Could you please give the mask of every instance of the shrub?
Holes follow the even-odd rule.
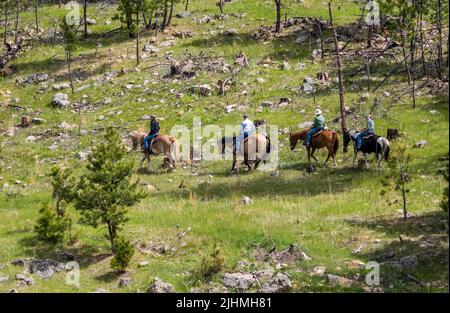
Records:
[[[40,216],[37,221],[35,227],[35,232],[39,240],[49,242],[55,244],[60,243],[63,241],[66,230],[70,227],[71,222],[69,218],[62,216],[57,215],[55,211],[50,204],[45,204],[39,211]]]
[[[115,254],[111,261],[111,267],[115,270],[120,271],[124,271],[128,266],[131,260],[134,253],[134,248],[132,244],[128,241],[121,237],[116,238],[115,247]]]
[[[211,252],[208,256],[203,256],[200,263],[198,268],[192,272],[192,278],[194,285],[200,282],[206,282],[211,280],[214,275],[222,271],[224,267],[224,259],[221,250],[217,246],[217,244],[214,244]]]

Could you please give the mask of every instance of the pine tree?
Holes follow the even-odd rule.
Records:
[[[105,140],[97,145],[94,149],[92,154],[88,157],[87,172],[81,176],[80,180],[77,186],[78,190],[74,198],[75,208],[80,211],[83,217],[82,222],[96,228],[100,225],[104,225],[108,228],[106,237],[110,241],[111,251],[115,253],[115,240],[124,223],[128,220],[126,215],[129,207],[141,200],[145,195],[144,191],[139,187],[138,181],[131,182],[131,177],[133,173],[133,161],[126,159],[126,153],[120,138],[119,133],[112,128],[108,128],[105,136]]]

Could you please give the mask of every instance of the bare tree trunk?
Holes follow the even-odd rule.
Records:
[[[139,17],[139,9],[137,10],[136,19],[137,26],[136,37],[136,62],[138,66],[140,64],[140,60],[139,51],[140,53],[139,47],[140,31],[140,27],[139,22],[140,24]]]
[[[107,224],[108,228],[108,232],[111,248],[111,252],[113,253],[115,252],[115,248],[114,241],[115,233],[114,228],[110,220],[109,222],[108,220]]]
[[[188,11],[189,1],[190,0],[186,0],[185,5],[185,11]]]
[[[34,5],[35,11],[35,23],[36,31],[39,32],[38,14],[39,1],[40,0],[35,0],[35,7]]]
[[[373,30],[373,26],[372,25],[368,25],[368,31],[367,44],[367,48],[370,48],[372,46],[371,43]]]
[[[400,29],[402,41],[402,50],[405,66],[407,72],[408,80],[408,84],[411,85],[412,83],[412,107],[414,108],[416,107],[415,90],[415,82],[412,71],[409,66],[407,59],[405,45],[405,37],[404,32]],[[413,60],[413,67],[414,65],[414,58]]]
[[[72,76],[71,67],[71,60],[72,58],[71,53],[69,50],[67,53],[67,62],[69,78],[72,94],[74,94],[74,89]]]
[[[420,49],[421,55],[422,71],[422,75],[425,75],[426,73],[426,68],[425,53],[424,49],[423,30],[423,0],[420,1],[419,29],[419,33]]]
[[[84,0],[83,6],[84,14],[83,18],[84,22],[84,38],[87,38],[88,37],[87,24],[87,0]]]
[[[174,0],[169,0],[171,1],[170,4],[170,10],[168,19],[167,26],[170,26],[171,24],[173,12]]]
[[[343,80],[343,75],[341,59],[340,55],[340,51],[335,27],[333,21],[331,5],[331,0],[328,3],[328,8],[330,24],[333,34],[333,39],[335,47],[336,57],[336,61],[338,69],[339,91],[340,106],[341,122],[341,127],[343,134],[347,129],[345,111],[344,85]]]
[[[58,7],[60,10],[61,6],[62,2],[63,1],[59,0]]]
[[[17,45],[18,41],[18,36],[19,20],[19,0],[16,0],[16,9],[15,26],[15,42]]]
[[[275,0],[276,10],[276,26],[275,31],[276,33],[280,33],[281,31],[281,0]]]
[[[156,10],[155,15],[155,25],[156,23],[155,31],[155,37],[159,36],[158,35],[158,27],[159,29],[158,20],[159,14],[158,10]]]
[[[437,61],[438,65],[438,75],[440,79],[442,75],[441,71],[442,67],[442,56],[443,52],[442,45],[442,35],[441,14],[441,0],[437,0],[436,5],[436,25],[438,32],[438,57]]]
[[[4,45],[8,44],[7,43],[7,36],[8,20],[8,4],[5,0],[4,7],[5,16],[4,33]]]
[[[163,21],[162,26],[162,31],[164,31],[166,26],[167,26],[168,14],[168,0],[165,0],[164,5]]]
[[[405,187],[406,186],[402,185],[402,190],[401,188],[402,193],[403,207],[404,219],[406,222],[407,218],[407,209],[406,192]]]
[[[322,29],[322,24],[319,20],[317,23],[317,28],[318,26],[320,41],[321,53],[321,57],[323,60],[324,56],[324,45]]]
[[[370,76],[370,61],[368,53],[367,52],[365,57],[366,59],[366,67],[367,83],[367,90],[369,93],[371,88],[370,79],[371,79]]]

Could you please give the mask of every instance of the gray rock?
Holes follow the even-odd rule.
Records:
[[[310,128],[313,124],[313,122],[303,122],[305,123],[301,123],[296,126],[300,129],[306,128]]]
[[[170,47],[176,45],[176,41],[174,40],[166,40],[168,41],[164,41],[159,44],[162,47]]]
[[[149,262],[147,261],[143,261],[139,263],[138,266],[139,267],[145,267],[149,265]]]
[[[175,15],[177,18],[187,18],[193,15],[191,14],[193,13],[191,13],[187,11],[183,11],[178,13]]]
[[[417,142],[414,146],[415,147],[420,149],[421,148],[425,148],[423,147],[427,146],[428,142],[425,140],[421,140]]]
[[[105,289],[99,288],[98,288],[94,291],[92,292],[95,293],[109,293],[109,291]]]
[[[224,284],[227,288],[236,289],[240,291],[246,290],[250,288],[256,283],[256,278],[252,275],[253,274],[236,272],[237,273],[225,273],[223,280]]]
[[[258,270],[253,272],[254,277],[255,277],[259,280],[264,280],[272,278],[275,273],[275,271],[274,269],[269,267],[270,268],[262,269]]]
[[[19,284],[24,285],[29,285],[29,286],[34,284],[34,280],[30,277],[26,277],[26,276],[20,274],[16,274],[15,277],[16,280],[19,281]]]
[[[271,279],[266,283],[264,283],[258,292],[263,293],[276,293],[285,292],[289,291],[292,287],[292,285],[291,281],[287,275],[280,273],[279,272],[276,276]]]
[[[408,255],[410,256],[405,256],[400,259],[400,264],[402,265],[403,269],[409,270],[413,270],[417,267],[418,263],[418,260],[416,255]]]
[[[63,93],[57,93],[52,97],[51,104],[56,108],[65,108],[69,106],[70,104],[69,96],[67,94]]]
[[[47,122],[45,119],[41,118],[39,118],[35,117],[34,119],[33,117],[31,122],[34,124],[38,125],[43,124]]]
[[[318,276],[322,277],[325,276],[326,271],[326,267],[322,266],[317,266],[313,268],[312,275],[314,276]]]
[[[19,259],[17,260],[11,261],[11,265],[21,266],[25,267],[31,274],[35,273],[41,277],[41,278],[46,279],[50,278],[57,272],[65,271],[65,264],[49,259]]]
[[[55,90],[59,90],[57,91],[64,89],[70,88],[70,84],[68,83],[63,83],[59,84],[55,84],[51,87]]]
[[[329,282],[333,284],[338,285],[342,287],[349,287],[353,284],[353,280],[343,277],[337,275],[329,274],[327,276]]]
[[[157,277],[155,277],[153,284],[149,287],[148,292],[151,293],[173,293],[174,291],[174,286],[169,283],[164,282]]]
[[[131,282],[131,277],[123,277],[119,279],[119,281],[118,285],[120,288],[128,286]]]
[[[77,153],[77,157],[82,161],[84,161],[88,159],[88,156],[93,152],[89,150],[86,151],[81,151]]]
[[[90,18],[86,18],[86,24],[89,25],[93,25],[97,24],[97,21],[94,19]]]
[[[143,49],[144,52],[157,53],[161,50],[155,46],[151,44],[146,44]]]
[[[252,202],[251,198],[247,197],[249,196],[245,196],[241,199],[241,203],[245,205],[250,205]]]
[[[7,282],[9,280],[9,276],[0,276],[0,284],[4,282]]]
[[[309,38],[309,36],[306,32],[305,34],[301,34],[297,37],[296,42],[296,43],[300,44],[306,42]]]

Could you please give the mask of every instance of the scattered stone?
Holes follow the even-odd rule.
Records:
[[[414,146],[416,148],[425,148],[423,147],[427,146],[428,142],[425,140],[421,140],[417,142]]]
[[[98,288],[94,291],[92,292],[95,293],[109,293],[109,291],[105,289],[99,288]]]
[[[289,291],[292,287],[292,285],[291,281],[287,275],[280,273],[279,272],[276,276],[271,279],[260,288],[258,292],[263,293],[276,293],[285,292]]]
[[[301,44],[305,42],[309,39],[309,35],[306,33],[302,34],[300,34],[295,41],[297,44]]]
[[[157,190],[157,189],[155,185],[151,184],[147,184],[146,187],[147,191],[152,192],[158,191]]]
[[[176,45],[176,44],[175,40],[166,40],[168,41],[164,41],[159,44],[162,47],[168,47]]]
[[[120,278],[118,283],[118,287],[121,288],[128,286],[131,282],[131,277],[124,277]]]
[[[279,175],[279,171],[273,171],[275,172],[271,172],[270,176],[273,177],[278,177]]]
[[[59,125],[58,126],[59,128],[67,130],[71,130],[77,127],[77,125],[75,124],[70,124],[65,121],[64,121]]]
[[[26,142],[35,143],[36,139],[36,137],[32,135],[28,136],[25,140]]]
[[[281,69],[284,70],[291,70],[292,66],[288,63],[290,62],[285,61],[284,60],[280,66]]]
[[[16,273],[15,278],[18,282],[19,280],[19,284],[22,285],[28,285],[30,286],[34,284],[34,282],[33,278],[24,276],[25,275],[17,274]]]
[[[296,126],[300,129],[308,128],[312,127],[313,123],[314,122],[304,122],[299,124]]]
[[[180,12],[175,15],[176,17],[181,19],[182,18],[187,18],[193,15],[191,14],[193,13],[191,13],[187,11],[184,11]]]
[[[90,18],[86,18],[86,24],[89,25],[93,25],[97,24],[97,21],[94,19]]]
[[[293,244],[289,244],[291,245],[286,249],[281,251],[277,251],[277,250],[272,251],[271,256],[272,260],[277,263],[287,263],[292,264],[297,262],[301,260],[307,261],[312,259],[304,252],[299,250],[297,246]]]
[[[9,280],[9,276],[0,276],[0,284],[4,282],[7,282]]]
[[[157,53],[161,50],[155,46],[151,44],[146,44],[143,49],[144,52]]]
[[[274,269],[269,267],[269,268],[258,270],[253,272],[252,274],[259,280],[264,280],[272,278],[275,273],[275,271]]]
[[[48,149],[54,151],[55,150],[59,147],[55,144],[53,144],[47,148],[50,148]]]
[[[223,280],[224,284],[227,288],[236,289],[240,291],[246,290],[250,288],[256,283],[256,278],[252,275],[253,274],[236,272],[237,273],[225,273]]]
[[[418,263],[418,260],[416,255],[408,255],[410,256],[405,256],[400,259],[400,264],[401,264],[403,269],[409,270],[413,270],[417,267]]]
[[[84,161],[88,159],[88,156],[93,152],[89,150],[86,151],[81,151],[77,153],[77,157],[82,161]]]
[[[212,92],[212,88],[210,85],[206,84],[201,84],[203,85],[195,85],[191,87],[191,91],[195,93],[197,93],[202,96],[211,96]]]
[[[139,267],[145,267],[149,265],[149,262],[147,261],[143,261],[139,263],[138,266]]]
[[[65,108],[69,106],[70,104],[69,97],[67,94],[63,93],[56,93],[52,98],[51,103],[54,107],[59,108]]]
[[[257,83],[262,84],[263,84],[267,81],[263,78],[257,77],[259,78],[256,78]]]
[[[333,284],[338,285],[342,287],[349,287],[353,284],[353,280],[343,277],[331,274],[328,274],[327,277],[329,282]]]
[[[247,57],[243,52],[239,52],[241,53],[236,54],[235,59],[235,64],[240,66],[243,67],[247,67],[249,66],[249,62]]]
[[[386,97],[389,97],[391,94],[387,91],[383,91],[383,95]]]
[[[32,118],[31,123],[34,124],[38,125],[43,124],[47,122],[45,119],[36,117],[34,118]]]
[[[13,126],[8,128],[7,128],[4,133],[5,136],[10,137],[14,136],[16,134],[17,130],[17,128]]]
[[[317,266],[313,268],[312,275],[314,276],[318,276],[322,277],[325,276],[326,271],[326,267],[322,266]]]
[[[60,84],[54,84],[52,87],[53,89],[58,91],[64,89],[70,88],[70,84],[68,83],[62,83]]]
[[[169,283],[164,282],[157,277],[155,277],[154,280],[153,284],[149,287],[148,292],[149,293],[173,293],[174,291],[174,287]]]
[[[250,205],[252,203],[252,199],[247,196],[244,196],[241,200],[241,204],[248,205]]]
[[[429,110],[430,114],[434,115],[439,113],[439,111],[435,110],[430,110],[430,112]]]
[[[46,279],[50,278],[57,272],[65,271],[65,264],[49,259],[19,259],[11,261],[11,264],[17,266],[22,266],[26,268],[31,274],[35,273],[41,277],[41,278]]]

